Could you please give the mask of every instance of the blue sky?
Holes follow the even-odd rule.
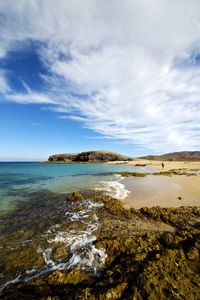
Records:
[[[0,139],[0,160],[45,160],[50,154],[104,149],[134,156],[164,153],[185,150],[200,150],[200,21],[200,1],[186,1],[182,0],[168,1],[152,0],[144,1],[118,0],[104,1],[77,0],[69,1],[9,0],[0,2]]]

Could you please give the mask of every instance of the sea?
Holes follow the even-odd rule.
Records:
[[[85,164],[70,164],[27,162],[0,162],[0,290],[7,289],[20,282],[26,282],[44,273],[57,270],[69,270],[77,268],[93,272],[97,277],[102,271],[106,258],[106,250],[102,248],[95,248],[96,233],[101,229],[96,210],[104,204],[92,201],[89,196],[75,202],[67,201],[67,195],[73,192],[79,192],[86,195],[98,193],[111,196],[117,199],[125,199],[129,193],[123,182],[123,177],[114,173],[121,172],[146,172],[145,166],[141,168],[124,164]]]

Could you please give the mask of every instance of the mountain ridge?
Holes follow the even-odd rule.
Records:
[[[138,158],[142,159],[157,160],[166,160],[177,161],[175,160],[182,161],[184,160],[189,161],[200,161],[200,151],[180,151],[178,152],[174,152],[168,153],[161,155],[149,155],[141,157]]]

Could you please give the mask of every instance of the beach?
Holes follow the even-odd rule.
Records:
[[[130,192],[127,197],[123,200],[124,206],[127,208],[133,207],[138,209],[142,207],[152,207],[156,206],[167,207],[192,206],[200,206],[200,162],[178,161],[164,161],[164,168],[162,168],[162,161],[145,160],[141,159],[136,159],[135,161],[129,162],[127,164],[144,167],[143,166],[152,168],[156,172],[168,172],[168,175],[164,174],[159,174],[159,176],[151,175],[144,177],[131,177],[125,178],[122,182]],[[181,175],[172,174],[174,171]]]
[[[200,214],[199,201],[200,197],[199,188],[199,163],[165,162],[165,167],[161,169],[161,162],[134,160],[135,161],[109,165],[110,164],[43,164],[39,165],[33,164],[18,165],[19,169],[25,173],[19,182],[19,172],[17,172],[17,179],[12,177],[12,196],[17,194],[21,197],[29,192],[29,199],[19,203],[13,210],[4,213],[1,217],[1,244],[0,253],[2,258],[0,271],[1,286],[0,297],[6,299],[111,299],[199,299],[200,295],[199,259],[200,243],[199,234]],[[67,179],[70,184],[76,181],[78,190],[87,181],[88,187],[93,186],[93,190],[83,190],[66,194],[63,184]],[[48,189],[38,190],[42,183]],[[57,188],[53,191],[49,189],[56,183]],[[8,174],[10,176],[11,165],[7,165]],[[26,177],[29,169],[31,176]],[[32,176],[34,168],[36,177]],[[2,181],[2,187],[7,185]],[[56,192],[62,188],[62,193]]]

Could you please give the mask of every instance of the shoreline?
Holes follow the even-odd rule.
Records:
[[[127,208],[123,202],[127,202],[128,197],[133,200],[131,193],[124,201],[101,193],[86,191],[82,194],[75,192],[70,195],[51,195],[40,197],[40,204],[43,209],[42,217],[36,218],[33,223],[29,224],[31,216],[38,215],[38,195],[35,195],[35,202],[25,203],[12,217],[12,225],[17,231],[12,233],[12,241],[9,235],[5,237],[1,249],[1,255],[4,259],[2,267],[5,274],[15,274],[21,270],[21,277],[2,277],[5,281],[0,296],[4,299],[25,299],[32,295],[36,299],[57,297],[62,300],[64,296],[70,299],[144,299],[148,298],[161,299],[168,299],[173,297],[176,290],[177,295],[183,295],[187,300],[191,295],[199,297],[199,255],[200,245],[199,240],[200,208],[192,204],[183,207],[184,202],[179,200],[181,207],[163,206],[148,207],[147,203],[151,203],[146,194],[143,195],[147,202],[143,200],[141,208],[134,206]],[[200,180],[199,169],[196,165],[195,174],[191,175],[191,168],[185,169],[180,166],[177,172],[169,172],[163,176],[159,169],[157,173],[124,173],[135,177],[129,176],[118,181],[127,188],[129,183],[138,202],[139,191],[135,191],[135,186],[144,193],[151,189],[153,196],[157,187],[163,192],[163,184],[167,185],[164,190],[168,199],[170,190],[172,198],[175,191],[180,191],[180,185],[191,185],[192,179],[197,186],[196,180]],[[6,223],[10,229],[9,218],[5,215],[3,225],[7,235]],[[165,171],[171,170],[170,166],[166,166]],[[25,230],[24,223],[28,222]],[[149,165],[145,165],[147,172]],[[50,218],[45,217],[50,213]],[[176,184],[176,180],[182,181]],[[189,195],[193,192],[193,187]]]
[[[153,207],[157,206],[166,207],[172,207],[174,208],[182,206],[200,206],[200,162],[176,161],[164,161],[164,168],[162,168],[162,161],[155,161],[139,159],[131,162],[126,162],[127,164],[139,167],[148,167],[153,169],[157,172],[143,177],[125,177],[122,181],[126,189],[130,191],[129,195],[121,201],[126,209],[133,208],[139,209],[143,207]],[[109,162],[111,165],[113,162]],[[122,162],[114,162],[118,163]]]
[[[62,259],[66,265],[66,257],[75,262],[74,257],[64,240],[58,241],[56,235],[69,229],[65,221],[61,226],[54,225],[55,232],[46,231],[52,236],[49,242],[56,241],[55,248],[50,251],[60,267],[54,269],[50,263],[50,269],[24,280],[15,279],[9,282],[10,286],[6,284],[4,289],[0,293],[1,299],[29,299],[30,294],[35,299],[46,299],[50,298],[67,299],[143,299],[149,298],[156,299],[174,299],[174,289],[177,295],[182,295],[186,300],[191,297],[195,299],[199,298],[199,251],[200,247],[199,238],[199,224],[200,210],[196,207],[164,208],[156,207],[152,208],[132,209],[128,210],[123,207],[121,201],[108,196],[95,197],[89,201],[78,193],[74,193],[67,199],[74,207],[73,211],[68,213],[73,217],[72,230],[72,241],[77,245],[77,238],[74,234],[75,225],[81,225],[79,238],[82,245],[74,253],[83,261],[79,251],[89,251],[86,261],[90,268],[82,268],[78,266],[73,268],[63,268]],[[26,267],[29,272],[36,269],[30,269],[30,262],[42,267],[43,259],[47,262],[53,262],[49,256],[49,247],[43,253],[42,259],[41,251],[36,251],[38,245],[36,240],[36,247],[31,244],[18,250],[6,260],[6,270],[14,266],[18,268]],[[85,216],[89,217],[92,230],[85,238],[85,222],[81,223],[76,219],[77,214],[84,217],[83,208]],[[95,269],[100,267],[99,273],[91,272],[91,263],[95,260],[92,258],[97,258]],[[20,231],[21,237],[24,233]],[[87,209],[86,203],[89,205]]]
[[[194,206],[200,206],[200,161],[164,161],[164,168],[162,168],[162,161],[136,158],[132,161],[107,161],[80,162],[44,161],[39,163],[62,164],[110,164],[131,165],[137,167],[146,167],[150,169],[150,173],[154,173],[151,171],[160,172],[169,172],[173,170],[178,173],[183,173],[186,175],[172,174],[159,174],[159,178],[156,178],[153,174],[149,174],[146,178],[124,178],[121,182],[129,192],[128,196],[121,200],[125,208],[129,209],[131,207],[139,209],[142,207],[152,207],[156,206],[167,207]],[[192,174],[195,176],[190,176]]]
[[[122,182],[125,186],[130,192],[128,196],[123,200],[124,207],[128,209],[132,207],[136,209],[139,209],[143,207],[153,207],[157,206],[164,207],[171,207],[176,208],[182,206],[200,206],[200,176],[196,177],[192,177],[172,175],[172,177],[162,176],[157,176],[149,175],[142,178],[125,178]]]

